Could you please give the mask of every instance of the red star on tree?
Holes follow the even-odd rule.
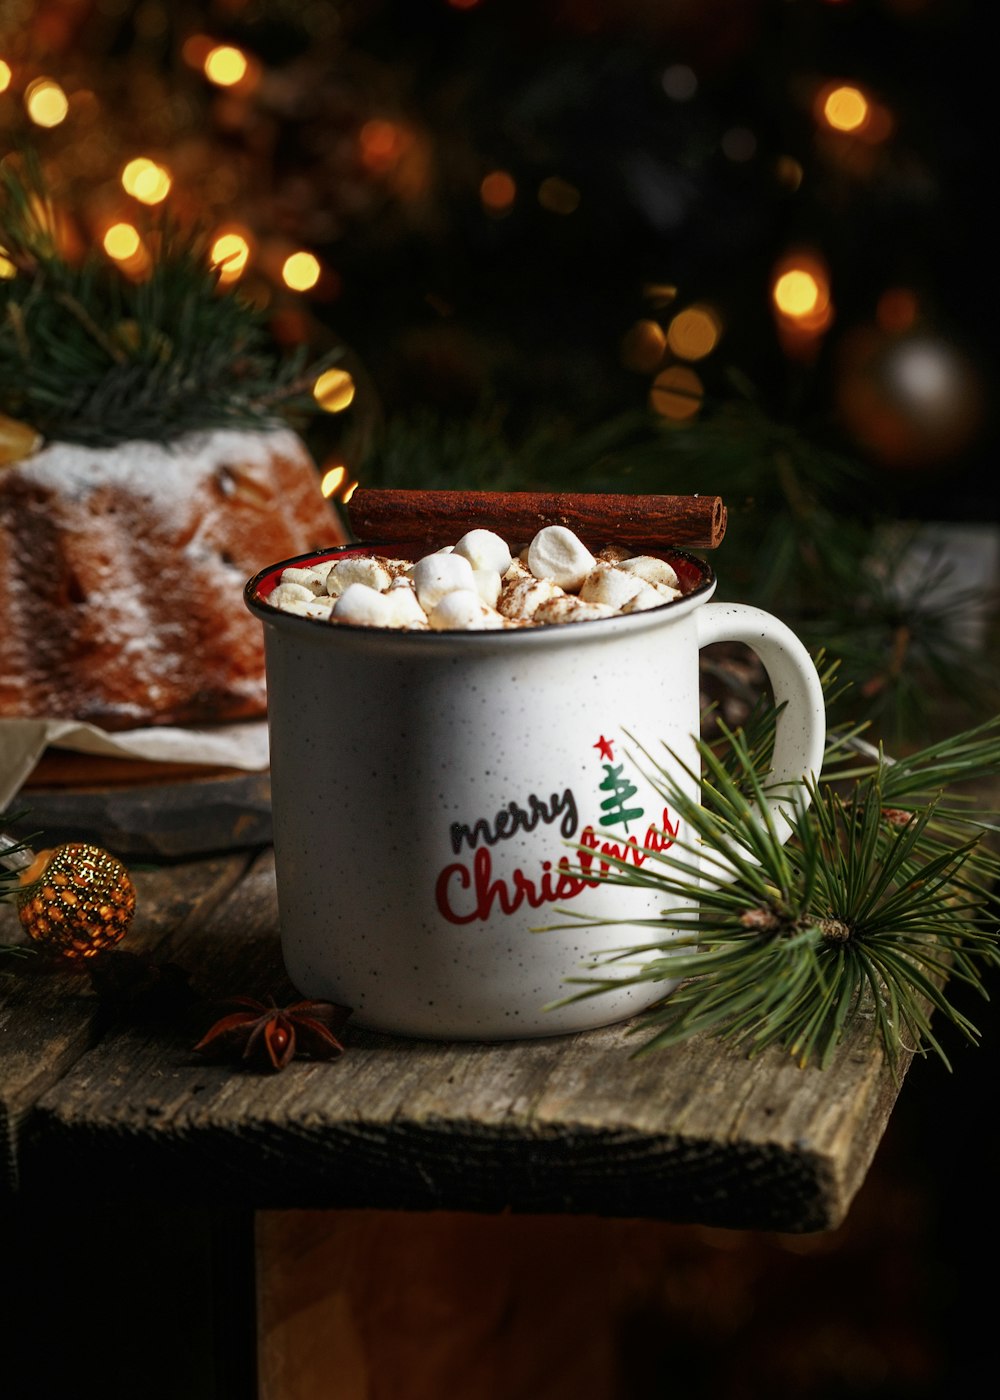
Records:
[[[592,746],[598,749],[601,757],[605,759],[613,761],[614,757],[612,742],[601,735],[598,741]]]

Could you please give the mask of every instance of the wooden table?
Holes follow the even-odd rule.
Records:
[[[232,994],[293,999],[282,968],[271,848],[185,862],[133,867],[139,910],[123,948],[183,968],[198,999],[193,1007],[151,1022],[108,1007],[94,995],[88,977],[9,959],[0,987],[0,1123],[5,1189],[29,1200],[50,1194],[69,1158],[100,1193],[141,1199],[163,1191],[174,1201],[268,1209],[364,1208],[593,1214],[789,1232],[827,1231],[843,1221],[882,1135],[907,1066],[895,1080],[864,1023],[854,1028],[829,1070],[802,1069],[777,1049],[752,1060],[716,1039],[698,1038],[666,1052],[637,1056],[629,1023],[592,1032],[522,1042],[466,1044],[407,1041],[347,1027],[345,1056],[330,1063],[295,1062],[278,1075],[207,1063],[191,1047],[216,1014],[214,1000]],[[20,932],[12,909],[3,908],[0,941],[13,942]]]
[[[829,1232],[843,1223],[881,1140],[908,1065],[894,1078],[864,1023],[857,1025],[828,1070],[801,1069],[776,1049],[750,1061],[733,1046],[702,1037],[669,1051],[633,1058],[628,1025],[523,1043],[458,1044],[405,1041],[347,1026],[344,1056],[328,1063],[295,1062],[276,1075],[209,1063],[191,1049],[226,994],[291,998],[280,956],[272,850],[266,847],[174,862],[130,864],[138,894],[137,915],[122,949],[183,969],[196,998],[159,1018],[98,999],[88,976],[7,958],[0,982],[0,1183],[9,1217],[29,1221],[31,1240],[59,1201],[112,1212],[127,1231],[144,1219],[208,1219],[214,1262],[216,1372],[231,1375],[220,1397],[306,1400],[327,1368],[353,1356],[342,1396],[489,1397],[498,1372],[487,1367],[498,1316],[521,1317],[534,1288],[546,1291],[529,1315],[564,1307],[575,1331],[559,1374],[588,1383],[587,1396],[616,1395],[595,1379],[607,1359],[599,1319],[615,1289],[634,1297],[638,1271],[662,1271],[667,1239],[654,1249],[656,1221],[721,1231]],[[406,1297],[400,1315],[420,1318],[419,1295],[438,1319],[443,1293],[480,1326],[479,1350],[436,1352],[419,1326],[377,1365],[361,1337],[358,1311],[386,1308],[387,1293]],[[604,1301],[580,1311],[571,1288],[546,1271],[559,1250]],[[519,1374],[507,1345],[502,1394],[558,1395]],[[13,909],[0,905],[0,943],[21,936]],[[334,1313],[317,1329],[317,1300],[327,1296]],[[347,1267],[351,1283],[329,1290]],[[589,1221],[583,1237],[566,1231]],[[219,1267],[226,1269],[219,1311]],[[397,1371],[413,1388],[399,1392]],[[473,1278],[469,1258],[484,1261]]]

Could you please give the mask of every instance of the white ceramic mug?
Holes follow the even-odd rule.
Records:
[[[783,622],[755,607],[709,602],[717,584],[710,564],[679,551],[662,551],[680,573],[686,596],[659,608],[600,620],[495,631],[411,632],[332,624],[279,611],[263,602],[283,568],[351,554],[389,553],[416,558],[424,551],[365,544],[279,562],[247,582],[244,600],[264,625],[274,841],[282,950],[288,974],[301,994],[349,1006],[357,1025],[411,1037],[492,1040],[553,1035],[618,1022],[660,1000],[670,983],[626,987],[563,1006],[548,1006],[574,990],[570,982],[600,950],[651,941],[650,928],[588,928],[587,918],[648,919],[666,902],[656,891],[595,880],[606,852],[642,864],[644,846],[668,848],[679,823],[630,757],[638,744],[667,763],[666,746],[698,771],[699,648],[720,641],[744,642],[760,656],[779,706],[771,801],[784,836],[780,786],[820,771],[826,737],[822,685],[806,648]],[[562,909],[582,916],[580,928],[536,930],[567,919]]]

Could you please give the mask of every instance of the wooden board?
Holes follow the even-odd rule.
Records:
[[[276,1076],[205,1062],[191,1048],[214,1014],[212,1002],[235,993],[280,1000],[291,996],[282,967],[272,851],[262,852],[224,900],[177,924],[161,952],[189,972],[204,1007],[196,1017],[159,1026],[119,1024],[70,1065],[22,1117],[18,1144],[23,1192],[40,1201],[59,1188],[68,1160],[96,1194],[105,1182],[116,1198],[261,1209],[369,1209],[590,1214],[794,1232],[825,1230],[840,1225],[870,1166],[900,1088],[865,1020],[858,1020],[827,1070],[802,1070],[775,1046],[751,1062],[731,1045],[705,1036],[656,1054],[632,1059],[628,1023],[576,1035],[507,1043],[435,1043],[378,1035],[347,1025],[347,1054],[331,1063],[296,1062]],[[198,868],[178,867],[190,882]]]
[[[25,816],[5,828],[27,839],[36,832],[43,833],[45,846],[69,840],[89,840],[121,856],[187,857],[267,845],[272,837],[270,773],[190,764],[164,764],[51,750],[46,752],[9,809]]]

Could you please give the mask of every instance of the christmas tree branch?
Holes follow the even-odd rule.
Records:
[[[722,750],[699,739],[700,797],[691,796],[692,770],[668,749],[662,762],[640,748],[632,756],[688,832],[663,852],[648,852],[642,869],[609,856],[604,881],[658,889],[666,906],[642,927],[659,929],[660,938],[615,949],[595,959],[566,1003],[634,985],[664,983],[664,998],[638,1019],[633,1035],[645,1037],[641,1052],[672,1046],[698,1031],[735,1039],[751,1054],[778,1043],[802,1064],[828,1065],[848,1027],[859,1017],[868,1018],[890,1064],[898,1066],[901,1051],[932,1052],[951,1065],[930,1018],[935,1013],[966,1040],[977,1044],[980,1033],[947,992],[952,979],[986,998],[984,972],[1000,964],[997,939],[996,857],[983,850],[984,824],[945,805],[942,783],[990,778],[1000,772],[997,727],[991,722],[894,763],[882,756],[851,771],[846,793],[827,780],[806,782],[785,806],[793,833],[783,845],[766,808],[760,756],[740,733],[723,729]],[[574,912],[573,923],[549,927],[628,925],[628,920],[592,920]],[[902,813],[888,802],[911,797],[913,809]]]

